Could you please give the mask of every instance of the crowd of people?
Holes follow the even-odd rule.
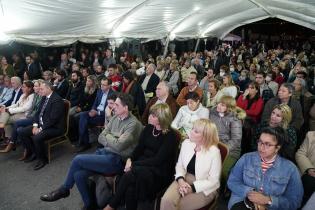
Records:
[[[84,203],[83,209],[97,209],[89,188],[89,177],[96,174],[107,176],[118,175],[115,191],[106,204],[97,208],[111,210],[123,205],[129,210],[137,209],[138,202],[152,200],[162,192],[160,209],[198,209],[208,205],[221,193],[230,198],[228,209],[297,209],[303,206],[307,210],[315,203],[315,96],[315,49],[307,42],[299,49],[277,47],[272,49],[258,42],[254,44],[240,44],[233,46],[224,43],[215,49],[198,52],[185,52],[180,55],[171,52],[165,57],[161,56],[144,58],[130,56],[126,51],[117,59],[113,58],[111,49],[90,51],[87,47],[80,49],[78,55],[71,50],[61,53],[60,58],[52,54],[43,59],[37,52],[24,56],[15,53],[11,59],[1,55],[0,78],[0,132],[2,140],[0,153],[8,153],[19,145],[25,150],[19,160],[28,163],[37,160],[33,170],[41,170],[47,163],[45,141],[65,133],[67,112],[70,120],[68,136],[78,153],[91,149],[93,141],[90,137],[91,127],[103,127],[98,137],[98,147],[95,154],[77,154],[73,160],[63,184],[53,191],[41,196],[41,200],[51,202],[68,196],[75,183]],[[227,146],[229,153],[222,163],[219,142]],[[64,99],[70,101],[70,109],[66,110]]]

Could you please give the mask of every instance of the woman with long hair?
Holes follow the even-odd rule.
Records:
[[[203,97],[203,101],[202,103],[205,107],[210,108],[214,107],[219,103],[221,96],[222,98],[222,93],[220,89],[221,82],[216,79],[211,79],[208,83],[208,91],[204,91]]]
[[[238,91],[236,86],[235,86],[231,75],[229,74],[224,74],[223,77],[223,81],[221,86],[221,90],[223,95],[232,96],[230,97],[236,98],[237,94]]]
[[[13,67],[12,65],[8,63],[7,58],[4,56],[2,56],[1,59],[0,71],[0,75],[6,75],[10,77],[10,78],[14,76],[15,76],[15,72]]]
[[[22,87],[22,93],[23,93],[17,103],[13,104],[12,105],[8,107],[2,106],[0,109],[0,129],[2,129],[2,132],[5,132],[5,136],[9,139],[11,138],[12,128],[12,124],[13,124],[18,120],[22,118],[25,118],[32,110],[32,105],[34,98],[34,91],[33,89],[34,85],[32,81],[24,81]],[[10,150],[14,148],[15,144],[9,140],[9,143],[5,149],[0,151],[5,153],[10,151]]]
[[[178,144],[175,131],[171,129],[172,114],[168,105],[164,103],[154,105],[150,108],[149,123],[144,129],[140,135],[139,142],[132,154],[127,160],[125,165],[124,172],[120,180],[116,189],[116,192],[104,210],[110,210],[117,209],[122,200],[125,200],[126,208],[128,210],[137,210],[137,201],[144,201],[150,199],[154,199],[157,192],[168,186],[172,179],[173,169],[175,165],[175,155]]]

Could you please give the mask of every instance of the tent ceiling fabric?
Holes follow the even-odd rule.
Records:
[[[304,26],[311,29],[315,30],[315,0],[205,0],[95,0],[91,1],[81,0],[57,0],[53,1],[41,0],[0,0],[1,5],[0,16],[0,32],[19,42],[34,44],[44,46],[57,46],[70,44],[78,40],[91,43],[104,41],[105,38],[127,37],[136,38],[159,39],[171,35],[181,38],[218,37],[222,38],[236,27],[270,17],[275,17]]]

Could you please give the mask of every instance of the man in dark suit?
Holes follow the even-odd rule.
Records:
[[[157,67],[153,64],[149,64],[147,68],[146,69],[146,74],[141,76],[139,79],[139,83],[142,87],[142,88],[145,93],[146,99],[151,98],[155,95],[156,88],[159,83],[160,80],[158,76],[154,73],[156,68]]]
[[[66,98],[69,90],[69,83],[67,79],[66,78],[66,72],[63,70],[58,70],[56,73],[56,78],[54,82],[54,89],[55,91],[60,97],[65,98]]]
[[[43,97],[37,112],[34,117],[34,122],[32,126],[24,127],[18,130],[19,137],[23,142],[26,147],[26,149],[29,154],[29,158],[24,161],[27,162],[31,162],[37,158],[38,160],[37,164],[34,166],[34,170],[38,170],[45,166],[47,162],[46,152],[45,145],[44,141],[54,137],[62,135],[64,132],[66,127],[65,122],[65,108],[63,100],[58,94],[53,91],[52,83],[45,81],[40,85],[40,92]]]
[[[89,133],[88,129],[89,125],[103,125],[105,120],[105,108],[107,104],[107,100],[108,96],[114,93],[114,92],[111,87],[112,82],[111,80],[107,78],[103,78],[101,81],[101,88],[98,92],[95,100],[91,110],[89,111],[83,112],[80,114],[79,127],[79,145],[77,152],[82,152],[90,148],[91,146],[89,142]]]
[[[18,77],[12,77],[11,80],[11,85],[14,90],[13,91],[11,98],[5,103],[3,104],[7,107],[13,104],[17,103],[17,102],[22,94],[22,83],[20,78]]]
[[[42,77],[42,74],[39,64],[34,62],[34,59],[29,55],[25,57],[26,64],[26,68],[25,72],[30,80],[39,79]]]

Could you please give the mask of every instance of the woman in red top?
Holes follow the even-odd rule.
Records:
[[[285,79],[283,75],[280,71],[279,66],[274,66],[272,67],[272,71],[273,77],[275,74],[274,81],[276,82],[280,85],[279,86],[281,86],[281,84],[285,82]]]
[[[248,87],[242,95],[240,95],[237,101],[237,106],[241,108],[246,111],[247,116],[251,118],[255,123],[258,123],[263,110],[263,106],[264,104],[263,100],[260,96],[260,91],[259,84],[256,82],[252,82],[250,83],[249,83]]]

